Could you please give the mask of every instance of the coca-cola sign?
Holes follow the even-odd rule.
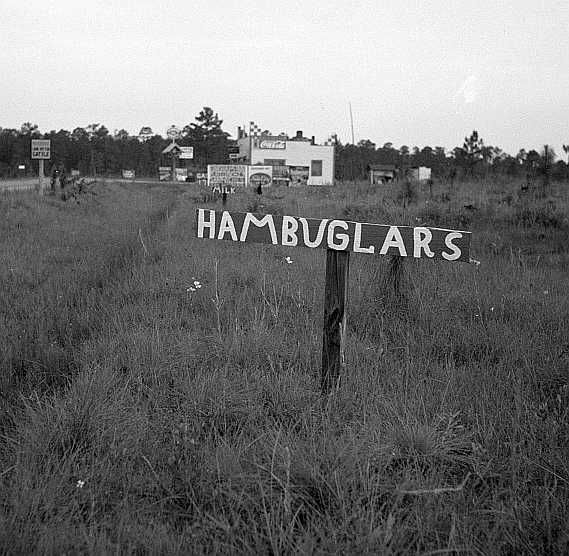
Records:
[[[269,140],[265,139],[260,141],[259,146],[260,149],[285,149],[286,147],[286,141],[282,140]]]

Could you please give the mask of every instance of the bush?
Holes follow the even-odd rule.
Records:
[[[552,204],[528,207],[518,207],[510,219],[511,224],[527,227],[540,226],[545,228],[562,229],[567,228],[569,224],[567,216],[560,211]]]

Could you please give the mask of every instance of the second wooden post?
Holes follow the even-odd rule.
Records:
[[[328,249],[326,257],[326,269],[324,303],[323,345],[322,350],[321,395],[327,395],[334,389],[338,387],[345,365],[344,354],[346,338],[347,294],[349,271],[349,252]]]

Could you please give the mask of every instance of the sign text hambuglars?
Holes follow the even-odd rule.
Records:
[[[288,216],[222,212],[206,209],[197,209],[196,234],[197,238],[225,240],[240,242],[271,243],[275,245],[316,248],[325,248],[338,251],[420,258],[437,258],[449,261],[457,261],[470,262],[471,232],[425,227],[416,227],[372,224],[355,222],[339,219],[315,219],[292,216]]]

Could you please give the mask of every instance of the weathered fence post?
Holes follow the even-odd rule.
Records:
[[[345,364],[344,355],[346,336],[347,294],[349,271],[349,252],[327,249],[324,303],[324,314],[322,360],[321,381],[321,395],[326,395],[338,386]]]

